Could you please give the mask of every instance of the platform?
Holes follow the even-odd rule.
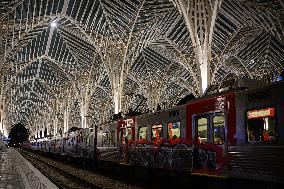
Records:
[[[0,152],[0,188],[3,189],[57,189],[58,187],[54,184],[37,169],[21,155],[18,151],[13,148],[8,148]]]

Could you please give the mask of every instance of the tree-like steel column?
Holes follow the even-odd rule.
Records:
[[[106,40],[103,44],[104,48],[102,49],[103,59],[107,73],[109,77],[112,90],[113,101],[114,105],[114,113],[116,114],[122,111],[123,93],[124,83],[126,79],[129,66],[126,61],[128,60],[127,57],[124,57],[124,52],[128,50],[128,46],[121,41],[122,40],[116,41]]]
[[[147,103],[148,107],[151,112],[155,112],[157,110],[159,102],[160,102],[160,98],[161,92],[160,88],[154,88],[156,87],[151,88],[151,86],[149,91],[148,89],[147,98]]]
[[[71,112],[70,111],[71,101],[72,103],[71,96],[71,90],[67,90],[67,95],[66,93],[67,98],[62,99],[64,100],[63,103],[64,110],[63,111],[63,116],[64,124],[63,122],[64,127],[63,131],[64,133],[68,131],[69,127],[69,117]]]
[[[5,135],[5,131],[6,129],[4,123],[3,124],[4,118],[4,113],[5,113],[3,109],[3,104],[4,100],[3,97],[4,85],[2,84],[1,88],[0,89],[1,90],[0,93],[0,132]],[[3,79],[2,78],[2,83],[3,83]]]
[[[70,112],[69,111],[69,107],[67,107],[69,106],[65,107],[64,112],[64,132],[63,130],[64,133],[68,131],[69,127],[68,123],[69,119]]]
[[[6,126],[4,123],[4,119],[5,115],[4,116],[5,112],[1,109],[0,110],[0,131],[3,135],[7,137],[7,133]]]
[[[8,137],[8,131],[7,122],[5,110],[5,100],[3,103],[3,117],[0,119],[2,119],[3,131],[4,136]]]
[[[38,138],[38,126],[36,126],[35,133],[35,138]]]
[[[222,0],[177,0],[172,2],[176,5],[183,16],[190,34],[192,42],[199,71],[199,91],[200,95],[203,95],[205,91],[210,84],[211,80],[210,69],[211,49],[212,39],[213,32],[216,19]]]
[[[58,132],[58,112],[59,114],[58,105],[58,101],[56,98],[55,103],[55,108],[53,112],[54,113],[53,116],[54,116],[53,123],[53,134],[55,137]]]
[[[43,121],[42,123],[41,130],[41,137],[44,138],[45,125]]]
[[[107,73],[110,79],[112,91],[113,100],[114,104],[114,113],[116,114],[123,111],[123,105],[124,101],[123,92],[125,81],[128,75],[130,68],[138,54],[137,53],[141,51],[146,44],[141,44],[137,42],[134,38],[134,30],[137,23],[138,18],[143,7],[145,1],[142,0],[137,8],[136,12],[133,14],[135,15],[131,21],[129,26],[130,30],[126,40],[121,39],[117,40],[106,40],[101,42],[102,46],[104,47],[101,51],[101,57],[103,62],[104,62]]]
[[[48,107],[47,109],[48,111],[46,113],[46,117],[45,121],[46,119],[47,131],[47,136],[51,137],[49,136],[53,133],[51,133],[52,121],[52,112],[53,114],[52,102],[50,102]]]
[[[81,78],[78,84],[78,89],[79,87],[80,91],[78,91],[78,95],[80,95],[76,97],[79,99],[80,105],[80,110],[81,124],[81,128],[87,128],[87,123],[86,119],[87,111],[87,105],[85,93],[86,93],[85,86],[84,87],[85,83],[84,84],[85,79],[83,78]]]

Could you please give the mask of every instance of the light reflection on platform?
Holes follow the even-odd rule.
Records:
[[[52,189],[56,189],[57,187],[47,178],[38,170],[25,159],[19,152],[12,148],[9,148],[4,150],[0,151],[0,189]]]

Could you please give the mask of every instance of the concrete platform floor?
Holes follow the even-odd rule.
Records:
[[[30,163],[16,150],[13,148],[8,148],[0,151],[0,189],[55,189],[59,188],[55,185],[46,177]]]

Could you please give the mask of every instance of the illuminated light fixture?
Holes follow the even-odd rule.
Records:
[[[57,23],[54,21],[52,22],[51,23],[51,27],[57,27]]]

